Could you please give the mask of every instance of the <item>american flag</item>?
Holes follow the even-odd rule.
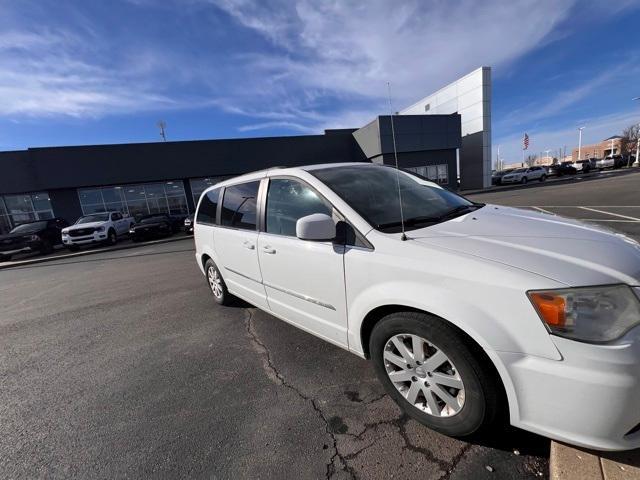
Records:
[[[527,133],[525,133],[523,139],[523,150],[527,150],[529,146],[529,137]]]

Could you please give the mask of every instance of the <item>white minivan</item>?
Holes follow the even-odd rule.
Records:
[[[224,305],[234,295],[277,317],[371,361],[387,392],[407,414],[431,428],[453,436],[467,436],[481,431],[505,417],[512,425],[569,443],[606,450],[632,449],[640,446],[640,244],[625,236],[573,220],[531,211],[474,203],[416,175],[376,164],[350,163],[267,170],[229,179],[203,192],[195,216],[196,262],[206,277],[215,301]]]

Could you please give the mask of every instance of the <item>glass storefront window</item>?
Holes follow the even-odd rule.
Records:
[[[144,186],[140,185],[128,185],[123,187],[125,198],[127,203],[141,200],[145,200],[145,193]]]
[[[93,189],[82,189],[78,191],[82,208],[84,214],[107,211],[118,211],[136,217],[158,213],[167,213],[175,215],[188,215],[188,210],[183,182],[179,180],[165,182],[104,187]]]
[[[434,165],[415,167],[406,168],[406,170],[416,173],[436,183],[445,185],[448,184],[448,166],[445,164],[440,164],[438,165]]]
[[[177,182],[172,181],[164,183],[164,186],[167,196],[185,196],[184,186],[182,182]]]
[[[195,178],[189,180],[194,202],[194,206],[198,207],[197,206],[199,200],[201,195],[205,190],[211,186],[228,178],[230,178],[233,176],[217,176],[215,177]]]
[[[50,199],[48,193],[44,192],[39,193],[31,194],[34,210],[39,211],[50,211],[51,209]]]
[[[80,189],[79,193],[81,204],[98,204],[103,203],[102,195],[100,189]]]
[[[6,233],[16,226],[25,223],[53,218],[54,216],[49,196],[47,192],[32,193],[16,195],[7,195],[0,198],[0,233]]]
[[[167,200],[169,209],[169,213],[173,215],[188,215],[188,210],[187,206],[186,199],[184,195],[181,197],[176,196],[174,197],[167,197]]]
[[[109,187],[101,189],[103,199],[105,203],[120,203],[124,200],[123,195],[123,191],[122,187]]]

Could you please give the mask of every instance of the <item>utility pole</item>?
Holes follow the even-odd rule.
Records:
[[[160,131],[160,136],[165,143],[166,141],[166,136],[165,132],[166,126],[166,122],[163,120],[161,120],[157,122],[157,125]]]
[[[582,137],[582,132],[585,127],[580,127],[578,128],[579,132],[579,140],[578,155],[578,159],[576,160],[581,160],[581,155]]]
[[[497,149],[496,164],[496,169],[497,171],[501,171],[502,169],[500,163],[500,145],[497,145]]]

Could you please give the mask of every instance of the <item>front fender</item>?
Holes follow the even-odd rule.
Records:
[[[349,303],[349,348],[361,356],[364,352],[361,333],[363,321],[369,313],[377,308],[393,305],[408,307],[439,316],[462,330],[484,349],[505,352],[519,352],[557,360],[562,358],[551,340],[547,331],[524,295],[505,295],[487,303],[486,292],[471,292],[465,295],[449,289],[445,285],[438,285],[396,280],[392,282],[379,283],[365,288]],[[487,311],[482,305],[492,305],[491,311]],[[477,295],[486,296],[479,302]]]

